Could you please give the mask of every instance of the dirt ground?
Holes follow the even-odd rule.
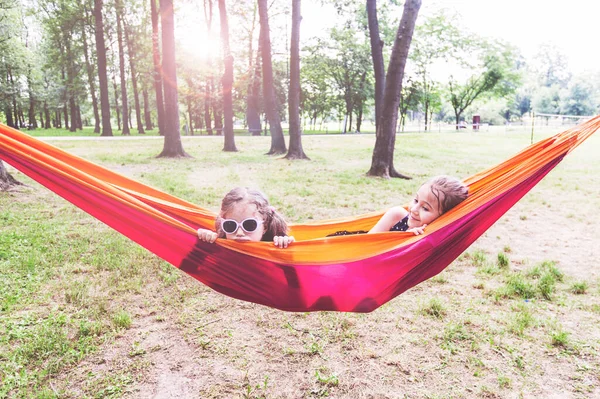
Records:
[[[560,293],[559,300],[534,304],[535,324],[521,337],[506,333],[507,318],[529,303],[516,301],[494,303],[487,292],[501,283],[499,279],[482,280],[467,259],[457,260],[440,277],[421,284],[370,314],[308,313],[287,313],[227,298],[182,275],[176,285],[181,292],[194,292],[188,299],[165,305],[165,294],[160,286],[148,287],[148,294],[133,299],[134,325],[78,367],[60,378],[74,396],[89,389],[90,380],[125,374],[129,379],[123,391],[115,395],[130,398],[293,398],[316,397],[341,398],[600,398],[600,381],[598,351],[600,344],[599,314],[589,311],[590,306],[599,305],[598,284],[600,271],[595,260],[600,259],[600,218],[596,215],[587,220],[579,220],[549,207],[539,207],[526,196],[467,251],[483,251],[493,259],[497,253],[508,248],[512,270],[522,270],[544,260],[553,260],[568,279],[559,291],[568,292],[568,281],[590,281],[590,294],[577,296]],[[547,332],[558,325],[568,333],[576,349],[562,350],[549,344]],[[425,316],[418,310],[433,297],[440,298],[447,308],[445,317],[438,319]],[[465,338],[447,340],[448,333],[454,326]]]

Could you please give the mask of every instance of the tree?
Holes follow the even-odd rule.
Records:
[[[418,13],[421,5],[421,0],[407,0],[404,5],[402,17],[398,28],[391,55],[385,80],[384,94],[378,127],[376,133],[376,138],[371,167],[368,172],[369,176],[409,178],[397,172],[394,167],[393,160],[400,95],[405,67]]]
[[[482,66],[476,70],[463,84],[459,83],[451,76],[448,87],[448,91],[450,102],[455,114],[456,128],[458,130],[461,117],[464,111],[478,98],[483,96],[494,97],[503,97],[514,92],[518,84],[521,75],[516,71],[515,62],[514,49],[501,43],[489,43],[481,41],[475,44],[481,49]]]
[[[163,56],[162,62],[164,98],[165,111],[164,132],[165,137],[163,150],[157,157],[190,157],[183,149],[180,133],[178,97],[177,78],[175,58],[174,19],[173,0],[160,0],[160,11],[162,32]]]
[[[10,175],[5,167],[1,159],[0,161],[0,191],[7,191],[14,187],[15,186],[22,185],[24,184],[18,181],[14,178],[14,177]]]
[[[122,114],[123,124],[122,135],[130,135],[129,120],[129,110],[125,69],[124,39],[122,17],[123,9],[121,2],[123,0],[116,0],[115,4],[116,12],[117,37],[119,62],[120,80],[122,104]]]
[[[566,88],[571,78],[571,74],[569,71],[567,58],[563,52],[554,44],[547,43],[540,46],[540,47],[534,58],[534,70],[537,74],[540,84],[544,86],[549,87],[556,85],[562,88]]]
[[[300,101],[300,54],[299,47],[300,37],[301,9],[301,0],[292,0],[292,24],[291,35],[290,58],[290,74],[289,97],[289,132],[290,138],[289,149],[285,159],[308,159],[302,148],[299,105]]]
[[[153,71],[155,93],[157,112],[157,123],[160,135],[164,135],[165,131],[164,121],[165,119],[164,103],[163,98],[163,89],[160,48],[159,33],[159,14],[156,5],[156,0],[150,0],[151,10],[152,38],[152,48],[154,72]]]
[[[583,116],[594,115],[598,109],[598,105],[594,100],[594,90],[588,79],[578,78],[572,81],[562,100],[561,113],[565,115],[574,115]]]
[[[410,58],[413,62],[415,66],[415,74],[419,77],[420,83],[421,99],[425,116],[425,130],[427,130],[430,122],[430,116],[433,112],[432,105],[439,99],[438,86],[433,80],[431,76],[431,69],[434,63],[443,60],[449,61],[450,58],[461,60],[461,56],[456,56],[469,40],[458,29],[455,22],[456,18],[446,16],[443,11],[433,16],[426,18],[423,23],[416,27],[415,32],[415,39],[413,42],[410,54]]]
[[[234,60],[231,52],[229,40],[229,28],[225,0],[219,0],[220,21],[221,29],[221,37],[223,49],[224,65],[224,74],[222,79],[223,95],[224,129],[224,146],[223,151],[233,152],[237,151],[233,128],[233,101],[232,97],[233,83],[233,64]]]
[[[139,98],[137,70],[136,63],[136,57],[137,53],[132,36],[130,32],[131,27],[127,24],[125,19],[123,21],[124,28],[129,57],[130,70],[132,81],[132,85],[134,96],[134,101],[138,134],[145,134],[145,132],[141,115],[141,110]]]
[[[368,18],[368,23],[371,51],[375,81],[375,116],[376,132],[381,114],[381,110],[385,85],[385,69],[383,55],[383,46],[384,44],[380,37],[376,0],[367,0],[366,7]]]
[[[95,28],[96,46],[98,69],[98,74],[100,93],[101,106],[102,124],[102,131],[101,136],[111,136],[113,135],[112,131],[110,113],[110,105],[108,91],[107,63],[106,56],[106,47],[104,37],[104,28],[102,12],[103,4],[103,0],[94,0],[95,8],[94,7]]]
[[[402,131],[404,130],[406,115],[409,109],[414,110],[418,107],[421,102],[421,98],[423,94],[421,87],[420,82],[410,78],[408,78],[402,87],[399,106],[400,119],[399,123]]]
[[[286,153],[286,147],[277,106],[273,81],[273,68],[271,54],[271,45],[267,4],[267,0],[258,0],[259,17],[261,28],[260,36],[261,40],[262,69],[263,73],[263,92],[265,104],[265,109],[270,126],[271,138],[271,147],[267,154],[270,155],[282,154]]]
[[[88,81],[92,102],[94,118],[94,133],[100,133],[100,113],[99,113],[94,74],[94,63],[89,59],[91,58],[89,52],[87,38],[87,30],[89,25],[91,25],[89,11],[87,5],[84,5],[85,18],[81,27],[83,48],[85,62]]]

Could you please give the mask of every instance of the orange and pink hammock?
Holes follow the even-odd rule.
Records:
[[[291,233],[298,241],[285,250],[275,248],[271,243],[240,243],[224,240],[211,244],[199,241],[195,231],[200,227],[212,229],[216,215],[210,211],[120,175],[6,126],[0,124],[0,158],[111,227],[211,288],[231,297],[289,311],[337,311],[370,312],[412,287],[441,272],[566,156],[600,127],[600,115],[576,127],[534,144],[502,163],[465,180],[469,187],[469,198],[461,204],[432,223],[422,236],[396,232],[329,237],[327,235],[340,230],[369,230],[383,213],[377,213],[350,218],[293,225]]]

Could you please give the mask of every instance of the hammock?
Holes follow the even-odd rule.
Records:
[[[600,128],[600,115],[576,127],[534,144],[499,165],[467,178],[465,182],[469,187],[469,198],[428,226],[423,236],[397,232],[326,237],[336,231],[369,230],[384,213],[380,212],[356,217],[293,225],[290,232],[298,241],[285,250],[276,248],[270,243],[239,243],[229,240],[219,240],[214,244],[199,241],[196,231],[199,227],[213,229],[216,215],[208,210],[120,175],[6,126],[0,124],[0,158],[101,221],[216,291],[231,297],[287,311],[337,311],[370,312],[412,287],[442,271],[576,147]]]

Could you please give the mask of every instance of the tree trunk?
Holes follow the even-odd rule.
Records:
[[[214,130],[216,131],[215,135],[222,135],[223,129],[222,117],[221,110],[222,103],[219,97],[214,95],[211,102],[214,121]],[[212,93],[217,93],[219,90],[215,86],[215,80],[211,78],[211,89]]]
[[[6,123],[9,127],[16,128],[17,128],[13,119],[13,114],[11,109],[10,106],[6,106],[5,111],[6,119]]]
[[[154,64],[154,82],[156,101],[159,135],[164,135],[165,129],[164,123],[165,115],[163,95],[160,47],[159,42],[159,17],[156,5],[156,0],[150,0],[151,8],[152,36],[153,66]]]
[[[82,26],[82,40],[84,56],[86,67],[88,81],[92,102],[94,118],[94,133],[100,133],[100,118],[97,99],[96,93],[94,73],[94,67],[90,60],[87,38],[86,27],[87,29],[87,22],[89,19],[88,9],[89,8],[85,7],[85,11],[86,15],[85,21]]]
[[[113,136],[111,124],[109,95],[108,88],[107,66],[106,53],[106,47],[104,37],[104,30],[102,14],[103,0],[94,0],[95,7],[94,11],[95,23],[95,28],[96,46],[98,69],[98,74],[100,90],[101,109],[102,121],[102,131],[101,136]]]
[[[404,9],[394,43],[386,77],[385,87],[381,113],[381,123],[376,132],[376,141],[373,153],[372,164],[368,174],[372,176],[410,178],[399,173],[394,169],[393,160],[396,132],[395,132],[404,71],[417,17],[421,4],[421,0],[407,0],[404,5]]]
[[[287,152],[277,105],[273,81],[270,34],[268,16],[268,9],[267,0],[258,0],[259,16],[261,28],[261,37],[262,41],[261,45],[262,59],[263,83],[263,88],[265,108],[270,127],[271,137],[271,147],[267,155],[283,154]]]
[[[72,54],[71,47],[71,37],[66,37],[65,40],[66,44],[67,58],[67,71],[68,83],[67,87],[69,88],[67,91],[70,114],[71,123],[69,131],[72,132],[76,132],[78,127],[77,118],[77,112],[75,98],[75,94],[76,67],[74,63],[74,58]]]
[[[65,125],[65,129],[70,130],[69,112],[68,105],[69,104],[65,103],[63,105],[63,113]]]
[[[122,111],[123,126],[122,135],[130,135],[129,120],[128,99],[126,78],[125,69],[125,58],[123,40],[122,4],[120,0],[116,0],[116,14],[117,36],[118,50],[119,60],[120,82],[121,87]]]
[[[125,34],[126,43],[128,51],[131,77],[134,99],[135,110],[136,118],[136,122],[138,134],[145,134],[141,113],[137,80],[135,57],[136,52],[133,45],[129,31],[129,27],[127,24],[125,19],[122,20]]]
[[[385,69],[382,51],[384,44],[380,37],[377,14],[376,0],[367,0],[367,6],[368,23],[372,58],[373,60],[375,83],[375,117],[376,131],[378,130],[379,122],[381,115],[381,111],[383,99],[383,95],[385,86]]]
[[[213,111],[213,115],[215,119],[215,127],[217,127],[216,120],[219,118],[218,113],[213,106],[213,102],[214,84],[213,86],[212,65],[211,58],[209,58],[207,62],[208,75],[207,76],[205,86],[205,107],[204,111],[207,133],[209,135],[213,135],[211,115],[211,110]],[[212,0],[204,0],[204,10],[207,33],[207,38],[212,39],[212,30],[213,5]]]
[[[0,191],[7,191],[11,189],[13,187],[18,185],[22,185],[24,184],[20,182],[15,179],[10,175],[5,167],[1,159],[0,162]]]
[[[253,64],[254,55],[253,48],[253,33],[255,29],[256,21],[256,4],[254,4],[253,20],[249,40],[249,65],[248,70],[249,76],[247,102],[246,115],[246,120],[248,127],[248,131],[254,136],[260,136],[261,132],[261,126],[258,102],[258,97],[260,88],[259,84],[260,74],[260,33],[259,36],[259,43],[257,53],[256,65]]]
[[[285,158],[288,159],[308,159],[303,150],[301,138],[300,113],[299,107],[300,103],[300,55],[299,51],[301,14],[301,0],[292,0],[292,20],[290,50],[290,76],[289,99],[289,134],[290,138],[289,145],[289,150]]]
[[[160,13],[161,19],[163,52],[162,69],[164,76],[164,102],[165,126],[164,137],[165,137],[163,150],[157,157],[190,157],[183,149],[180,132],[177,79],[175,55],[174,20],[173,0],[160,0]]]
[[[117,121],[118,126],[118,130],[121,130],[121,114],[119,102],[118,91],[118,86],[116,80],[116,76],[113,69],[112,73],[113,87],[114,96],[115,100],[115,106]]]
[[[45,122],[44,127],[46,129],[50,129],[51,127],[51,121],[50,112],[46,102],[45,100],[44,105]]]
[[[206,128],[208,135],[213,135],[212,127],[211,112],[210,114],[211,106],[211,89],[210,78],[207,78],[205,86],[204,112]]]
[[[149,99],[148,92],[146,88],[144,88],[143,92],[144,112],[144,116],[146,128],[146,130],[152,130],[153,126],[151,116],[151,112],[149,108]]]
[[[224,68],[224,74],[222,78],[224,125],[224,146],[223,151],[232,152],[237,152],[233,128],[233,101],[232,97],[233,79],[233,63],[234,59],[231,53],[229,39],[229,28],[225,0],[218,0],[219,8],[222,45],[223,46]]]
[[[35,100],[33,90],[33,85],[31,77],[31,72],[29,67],[27,76],[28,88],[29,105],[28,114],[28,129],[34,129],[38,127],[35,115]]]

